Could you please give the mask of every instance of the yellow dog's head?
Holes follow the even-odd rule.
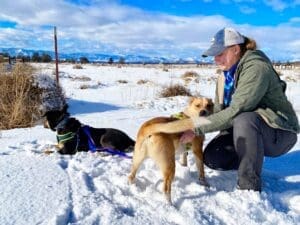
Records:
[[[189,103],[187,107],[184,111],[185,114],[190,117],[208,116],[209,115],[213,112],[213,103],[212,99],[204,97],[191,97],[189,101]]]

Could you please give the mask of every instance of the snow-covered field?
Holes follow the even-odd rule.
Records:
[[[56,142],[56,134],[40,125],[31,128],[0,131],[0,225],[69,224],[84,225],[105,224],[109,225],[114,224],[178,224],[182,225],[203,224],[235,224],[295,225],[300,224],[300,139],[289,153],[278,158],[265,158],[263,170],[263,193],[236,190],[237,171],[220,172],[206,168],[206,176],[211,188],[205,188],[198,183],[195,163],[191,153],[188,159],[190,167],[186,168],[176,163],[176,175],[172,188],[173,207],[166,204],[162,191],[162,182],[161,175],[154,162],[149,159],[145,161],[137,175],[136,185],[128,185],[127,178],[132,160],[115,156],[101,157],[97,154],[81,152],[73,156],[64,156],[57,154],[47,155],[42,153],[46,149],[51,149]],[[135,139],[139,126],[145,121],[156,116],[166,116],[180,111],[187,105],[187,97],[158,98],[158,93],[167,85],[185,82],[181,77],[187,70],[199,73],[199,78],[185,83],[193,93],[210,97],[214,96],[215,68],[186,67],[182,68],[171,66],[166,70],[161,66],[152,67],[134,66],[123,66],[119,68],[113,66],[83,65],[83,69],[73,69],[73,65],[60,65],[60,82],[67,96],[71,115],[77,118],[83,123],[96,127],[111,127],[121,129]],[[288,81],[287,95],[300,117],[300,70],[285,70],[282,77]],[[53,74],[54,64],[39,65],[41,74]],[[206,144],[216,133],[206,135]]]

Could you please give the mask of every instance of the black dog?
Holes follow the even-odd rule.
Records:
[[[68,109],[68,105],[64,105],[64,106],[62,109],[58,110],[51,110],[46,112],[43,116],[45,118],[44,125],[45,128],[49,128],[53,131],[56,131],[56,127],[61,121],[70,116],[70,115],[67,110]]]
[[[135,145],[135,141],[130,138],[127,134],[120,130],[111,128],[95,128],[81,124],[76,118],[70,117],[67,112],[52,111],[45,114],[46,119],[47,123],[51,129],[57,132],[58,148],[59,148],[58,152],[62,154],[74,154],[79,151],[88,151],[109,150],[113,154],[123,153],[128,152],[133,150],[133,146]]]

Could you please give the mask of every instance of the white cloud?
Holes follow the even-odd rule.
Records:
[[[289,7],[289,6],[286,2],[279,0],[266,0],[264,1],[266,5],[270,6],[274,11],[282,11]]]
[[[146,12],[136,8],[115,4],[117,3],[106,4],[107,1],[98,1],[93,5],[76,5],[60,1],[45,0],[42,4],[39,0],[27,1],[19,1],[14,9],[10,1],[6,1],[0,8],[0,19],[9,19],[19,24],[14,28],[0,28],[0,37],[1,47],[17,47],[37,49],[45,49],[52,50],[53,46],[53,31],[52,26],[57,26],[59,46],[60,51],[104,52],[109,53],[119,52],[146,54],[175,54],[189,56],[199,56],[202,51],[209,45],[209,41],[216,31],[226,26],[232,26],[238,28],[243,33],[258,40],[258,43],[265,49],[281,49],[281,51],[269,52],[276,57],[281,57],[284,51],[300,51],[297,47],[287,45],[287,43],[293,43],[300,35],[299,29],[292,26],[300,19],[296,18],[291,19],[290,23],[280,25],[276,27],[258,27],[247,25],[237,25],[232,21],[220,15],[184,17],[155,13]]]
[[[300,25],[300,17],[294,17],[290,19],[289,22],[294,24],[295,23],[299,23]]]
[[[107,4],[105,0],[91,6],[83,5],[76,5],[59,0],[55,1],[50,0],[40,1],[39,0],[25,1],[19,0],[17,4],[15,0],[13,5],[10,1],[6,1],[3,5],[1,2],[0,18],[17,22],[19,25],[24,26],[57,25],[62,26],[89,26],[105,24],[112,22],[130,19],[134,16],[136,18],[140,17],[144,14],[141,10],[134,8],[118,5],[114,3]]]
[[[295,0],[290,4],[294,6],[300,5],[300,0]]]
[[[244,14],[252,14],[256,12],[256,9],[252,7],[247,6],[243,5],[245,6],[240,6],[240,11]]]
[[[271,60],[277,60],[290,59],[292,55],[298,56],[298,58],[293,57],[293,60],[300,60],[300,46],[295,44],[296,42],[297,44],[300,36],[300,32],[299,28],[290,26],[292,25],[288,23],[286,24],[282,24],[275,27],[266,26],[262,27],[242,26],[239,28],[243,34],[252,38],[256,40],[259,48],[263,50],[267,53]]]

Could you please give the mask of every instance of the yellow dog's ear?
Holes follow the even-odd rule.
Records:
[[[191,96],[190,98],[189,96],[189,105],[192,104],[193,100],[194,102],[195,97]]]
[[[214,104],[214,103],[212,99],[210,97],[208,100],[209,103],[213,108]]]

